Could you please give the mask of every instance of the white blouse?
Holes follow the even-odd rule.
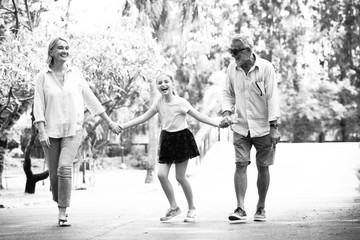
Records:
[[[44,122],[46,132],[49,137],[56,138],[66,137],[75,135],[77,130],[81,130],[83,122],[85,106],[92,114],[97,115],[106,111],[89,87],[80,70],[74,67],[68,67],[64,75],[64,82],[62,86],[55,76],[54,72],[49,67],[39,73],[35,78],[34,114],[35,118],[34,124],[40,122]]]

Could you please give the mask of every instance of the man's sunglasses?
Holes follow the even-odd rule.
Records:
[[[228,51],[234,56],[236,56],[238,53],[244,51],[242,50],[247,50],[248,48],[235,49],[229,48]]]

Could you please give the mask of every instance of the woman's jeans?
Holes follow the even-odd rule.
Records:
[[[51,189],[54,201],[58,203],[58,207],[64,208],[70,206],[70,202],[72,186],[72,173],[73,163],[77,154],[82,138],[82,130],[77,131],[75,136],[66,137],[62,138],[50,138],[50,148],[43,147],[45,157],[47,162],[50,178]]]

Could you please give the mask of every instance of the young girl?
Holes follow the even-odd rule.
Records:
[[[187,200],[189,209],[184,222],[195,222],[196,218],[192,189],[185,175],[189,159],[199,156],[199,152],[193,134],[189,131],[186,120],[186,114],[190,115],[199,121],[217,127],[219,126],[219,120],[213,119],[208,117],[194,109],[187,100],[181,97],[174,95],[174,82],[172,76],[162,72],[156,79],[156,87],[162,96],[151,106],[149,110],[142,115],[120,126],[124,129],[143,123],[151,118],[157,113],[159,113],[162,125],[162,130],[160,135],[159,148],[159,156],[158,177],[164,192],[169,202],[170,206],[164,217],[160,217],[160,221],[166,221],[180,214],[181,211],[176,202],[173,189],[168,177],[171,165],[175,163],[176,179],[181,185]]]

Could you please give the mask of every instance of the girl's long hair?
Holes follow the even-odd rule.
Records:
[[[61,37],[58,37],[54,38],[54,39],[50,41],[47,52],[47,58],[46,63],[50,68],[53,65],[54,61],[53,62],[53,57],[51,56],[51,52],[54,47],[57,43],[57,42],[61,40],[67,43],[68,45],[68,41]]]

